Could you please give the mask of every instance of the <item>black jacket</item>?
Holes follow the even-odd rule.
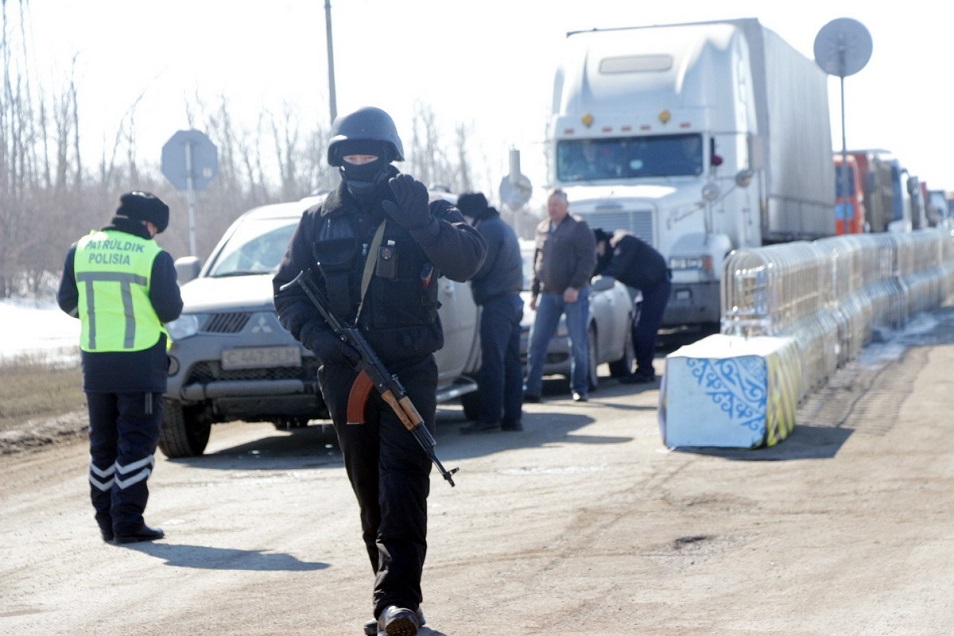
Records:
[[[647,289],[651,286],[669,278],[669,273],[665,257],[651,246],[634,235],[624,235],[617,243],[612,253],[608,252],[600,262],[595,273],[615,278],[627,286],[639,289]]]
[[[168,362],[165,336],[161,336],[157,344],[147,350],[132,352],[81,352],[85,392],[97,392],[161,393],[166,390]],[[159,320],[165,324],[179,317],[183,306],[172,257],[167,252],[161,251],[153,262],[149,292],[149,298]],[[71,316],[78,317],[78,291],[75,280],[74,259],[76,248],[75,242],[67,253],[57,296],[58,306]],[[101,229],[120,231],[146,239],[150,238],[148,231],[139,221],[115,217],[111,224]]]
[[[466,223],[459,211],[448,202],[441,200],[430,202],[431,220],[424,228],[410,232],[388,218],[379,203],[364,207],[354,199],[342,182],[321,204],[305,211],[273,281],[275,306],[282,324],[298,341],[306,340],[312,329],[331,329],[298,285],[279,292],[280,288],[305,270],[311,269],[316,281],[336,307],[336,315],[352,325],[358,309],[362,305],[357,321],[372,348],[384,362],[414,359],[434,352],[443,346],[443,334],[438,314],[437,291],[441,275],[463,283],[481,267],[486,251],[486,244],[477,231]],[[383,242],[397,255],[386,264],[379,256],[362,302],[361,284],[368,252],[375,232],[383,220],[387,220]],[[322,262],[322,274],[317,271],[316,262]]]
[[[534,277],[530,287],[534,295],[544,292],[562,294],[570,287],[580,290],[589,285],[597,260],[595,248],[595,238],[587,223],[581,218],[568,213],[554,231],[550,231],[551,220],[545,219],[536,226],[534,265]]]
[[[487,255],[481,268],[472,278],[472,290],[475,302],[480,305],[496,297],[508,294],[518,294],[524,287],[522,258],[518,239],[513,228],[504,221],[496,209],[490,208],[475,223],[475,227],[487,243]]]

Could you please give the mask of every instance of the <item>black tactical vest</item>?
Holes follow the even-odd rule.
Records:
[[[320,266],[329,299],[336,314],[350,324],[357,322],[382,360],[409,359],[432,353],[443,346],[443,336],[438,314],[438,279],[440,275],[406,229],[390,220],[386,221],[379,245],[373,250],[374,237],[386,215],[369,213],[354,206],[345,211],[336,210],[321,216],[312,253]],[[362,281],[369,262],[373,272],[362,298]]]

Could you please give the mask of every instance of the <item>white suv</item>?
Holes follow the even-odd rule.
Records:
[[[316,195],[297,202],[269,205],[250,210],[237,219],[220,240],[204,267],[193,256],[176,260],[184,306],[182,316],[168,325],[172,341],[169,373],[159,447],[168,458],[202,455],[207,444],[212,424],[238,420],[271,422],[279,429],[305,427],[310,420],[329,418],[317,384],[317,359],[280,325],[273,304],[272,278],[303,212],[323,199]],[[441,277],[439,297],[445,344],[436,354],[439,373],[438,402],[444,402],[477,390],[475,370],[479,367],[478,312],[468,283],[460,283]],[[448,197],[443,192],[431,196]]]

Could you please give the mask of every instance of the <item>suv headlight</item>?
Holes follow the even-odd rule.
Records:
[[[166,327],[173,342],[174,341],[194,335],[198,332],[201,321],[202,315],[198,314],[183,314],[178,318],[166,324]]]

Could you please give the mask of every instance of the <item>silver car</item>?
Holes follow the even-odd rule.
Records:
[[[229,228],[202,267],[192,256],[176,261],[184,304],[182,316],[168,325],[171,338],[170,365],[159,446],[167,458],[202,455],[209,439],[212,424],[239,420],[272,422],[279,430],[306,426],[311,420],[329,418],[317,382],[318,360],[280,325],[273,303],[272,279],[304,210],[322,200],[320,195],[295,202],[263,206],[244,213]],[[476,390],[474,371],[479,363],[478,313],[468,284],[440,278],[440,313],[446,344],[436,355],[439,374],[438,401],[447,401]]]

